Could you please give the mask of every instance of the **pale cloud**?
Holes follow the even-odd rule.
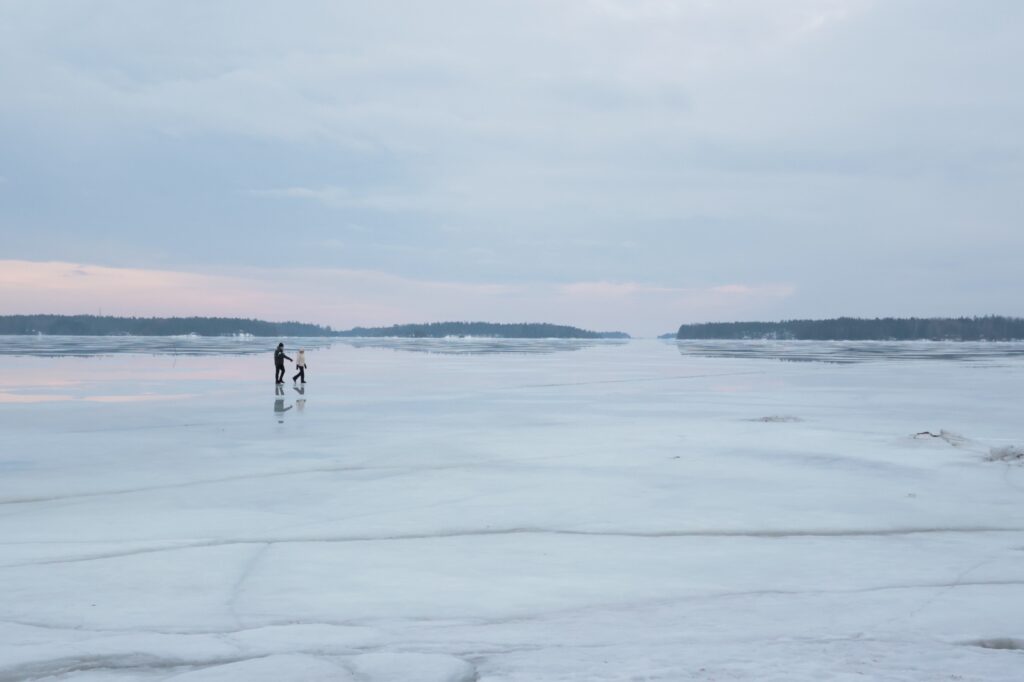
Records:
[[[262,306],[280,309],[289,301],[287,297],[274,291],[273,287],[249,288],[244,280],[228,276],[133,268],[117,268],[61,262],[0,261],[0,306],[9,314],[39,311],[67,314],[96,313],[145,316],[147,310],[159,311],[150,314],[177,315],[220,315],[234,307],[241,311],[237,316],[244,316]]]
[[[716,293],[731,295],[746,296],[787,297],[793,295],[796,290],[794,286],[786,284],[771,284],[754,286],[741,284],[727,284],[713,287],[709,290]]]
[[[377,191],[373,192],[359,191],[349,187],[333,186],[323,187],[291,187],[272,189],[262,189],[248,190],[248,194],[258,197],[305,200],[314,201],[335,209],[354,208],[367,208],[383,211],[397,211],[430,210],[448,206],[451,202],[444,202],[441,197],[408,192],[401,193]]]
[[[632,282],[613,282],[599,281],[597,282],[580,282],[564,285],[560,287],[562,293],[569,296],[590,297],[603,299],[618,298],[646,294],[685,293],[684,289],[676,289]]]
[[[767,298],[783,298],[791,296],[796,292],[796,288],[788,284],[765,284],[761,285],[729,284],[700,288],[677,288],[634,282],[615,282],[599,281],[597,282],[579,282],[560,286],[560,293],[568,296],[606,300],[636,296],[651,296],[706,297],[710,295],[722,295],[740,297]]]

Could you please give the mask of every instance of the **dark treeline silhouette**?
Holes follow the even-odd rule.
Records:
[[[440,338],[448,336],[471,336],[509,338],[629,338],[628,334],[620,332],[594,332],[569,326],[540,323],[503,324],[479,322],[445,322],[369,328],[357,327],[347,331],[333,331],[331,327],[297,322],[270,322],[252,319],[208,317],[160,318],[146,318],[82,315],[0,315],[0,335],[29,335],[33,334],[99,336],[122,335],[145,336],[165,336],[194,334],[202,336],[226,336],[242,334],[265,337],[415,337]]]
[[[595,332],[570,326],[541,323],[514,323],[510,324],[479,322],[437,322],[424,324],[408,324],[371,328],[357,327],[347,331],[335,332],[335,336],[356,337],[397,337],[420,338],[441,338],[449,336],[463,336],[513,338],[580,338],[587,339],[610,338],[629,338],[629,335],[622,332]]]
[[[159,318],[147,318],[81,315],[10,315],[0,317],[0,334],[22,335],[29,334],[100,336],[109,335],[164,336],[194,334],[204,336],[223,336],[239,334],[274,337],[281,336],[331,336],[333,332],[330,327],[296,322],[269,322],[251,319],[207,317]]]
[[[781,339],[804,340],[926,340],[991,341],[1024,340],[1024,318],[997,316],[942,318],[880,318],[870,319],[846,317],[820,320],[792,320],[777,322],[744,322],[687,324],[681,325],[676,335],[676,339]]]

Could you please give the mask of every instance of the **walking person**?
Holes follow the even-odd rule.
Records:
[[[283,384],[284,382],[285,371],[284,362],[285,359],[292,361],[292,359],[284,353],[284,346],[283,342],[278,344],[274,354],[275,368],[276,368],[275,377],[276,384]]]
[[[300,379],[302,384],[306,384],[305,377],[306,361],[304,349],[300,349],[295,360],[295,365],[297,369],[297,373],[293,377],[293,383]]]

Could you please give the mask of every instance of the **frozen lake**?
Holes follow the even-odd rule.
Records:
[[[1024,676],[1024,468],[1016,458],[1024,445],[1024,344],[889,344],[412,340],[304,341],[309,364],[307,388],[272,385],[271,339],[0,338],[0,680],[468,681],[615,680],[1021,680]]]

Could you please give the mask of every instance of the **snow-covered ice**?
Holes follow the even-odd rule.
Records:
[[[1024,346],[1016,344],[855,344],[373,340],[308,344],[309,381],[303,393],[289,381],[279,393],[272,382],[271,339],[141,341],[99,340],[6,339],[0,387],[0,680],[346,681],[731,680],[1024,680],[1024,463],[1014,455],[1024,449]]]

